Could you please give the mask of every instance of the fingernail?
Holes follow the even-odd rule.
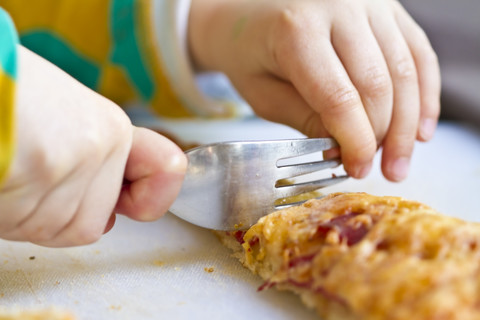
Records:
[[[179,152],[173,155],[172,155],[168,164],[165,168],[164,170],[167,172],[174,173],[185,173],[187,166],[187,159],[183,152]]]
[[[400,181],[406,178],[408,174],[410,163],[410,159],[406,157],[400,157],[395,160],[391,165],[390,169],[391,179],[395,181]]]
[[[420,134],[421,138],[425,140],[429,140],[433,137],[435,129],[436,129],[436,121],[430,118],[424,118],[426,119],[422,119],[420,126]]]

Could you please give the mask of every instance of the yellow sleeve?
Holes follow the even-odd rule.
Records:
[[[18,41],[16,32],[12,22],[8,14],[0,7],[0,183],[4,180],[8,172],[14,151],[14,110],[15,82],[17,70],[17,64],[16,49]]]
[[[188,17],[188,13],[190,0],[83,0],[79,1],[49,0],[0,0],[0,5],[12,16],[19,34],[21,44],[54,63],[86,85],[121,105],[135,104],[139,102],[153,109],[157,115],[176,118],[181,117],[204,116],[211,117],[227,115],[226,109],[214,102],[205,98],[195,86],[192,74],[188,75],[188,62],[182,64],[187,58],[178,53],[182,45],[177,38],[179,27],[179,17]],[[188,77],[178,77],[187,73]]]

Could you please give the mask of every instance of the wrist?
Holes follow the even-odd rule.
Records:
[[[236,44],[233,40],[233,30],[237,14],[232,9],[235,5],[233,1],[228,2],[217,0],[192,0],[188,26],[188,47],[191,60],[195,69],[201,71],[225,71],[225,57],[233,58],[232,50],[235,50]]]

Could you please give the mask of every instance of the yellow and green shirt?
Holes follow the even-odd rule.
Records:
[[[18,40],[13,24],[10,18],[4,11],[0,9],[0,182],[6,174],[13,154],[13,150],[14,138],[13,140],[14,130],[13,125],[15,82],[17,70],[16,48]]]
[[[0,0],[0,181],[5,176],[13,150],[13,116],[16,69],[16,41],[52,62],[84,84],[121,105],[143,103],[160,116],[170,118],[181,118],[197,116],[215,117],[232,115],[231,103],[209,98],[199,90],[189,61],[186,40],[186,29],[190,4],[189,0]]]

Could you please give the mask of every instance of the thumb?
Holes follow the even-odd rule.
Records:
[[[124,176],[125,182],[123,186],[115,209],[117,213],[123,214],[133,219],[143,221],[150,221],[161,217],[168,209],[174,201],[181,187],[187,164],[187,160],[181,149],[171,141],[164,137],[148,129],[135,127],[134,126],[132,146],[127,162]]]

